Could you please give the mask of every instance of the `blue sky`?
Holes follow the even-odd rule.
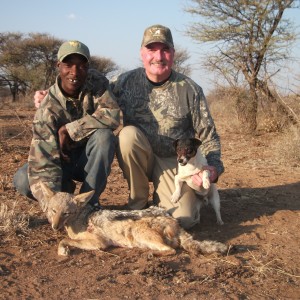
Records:
[[[90,48],[91,54],[110,58],[119,65],[122,69],[127,70],[134,68],[140,65],[139,53],[140,45],[144,29],[149,26],[158,23],[169,27],[172,31],[175,44],[187,50],[191,57],[189,62],[193,67],[192,78],[203,87],[205,93],[212,89],[211,76],[201,68],[201,60],[204,54],[205,46],[196,43],[183,33],[188,25],[195,21],[191,15],[183,11],[189,1],[181,0],[80,0],[12,0],[2,2],[0,16],[0,25],[1,31],[20,32],[26,33],[33,32],[47,33],[55,37],[66,40],[75,39],[82,41]],[[290,15],[300,26],[300,22],[297,17],[299,10],[295,10]],[[298,42],[293,53],[300,58],[300,46]],[[293,73],[291,72],[282,75],[288,83],[293,79],[286,78]],[[300,73],[298,64],[296,73]]]

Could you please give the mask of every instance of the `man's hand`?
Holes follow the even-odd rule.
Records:
[[[211,173],[210,174],[209,178],[211,183],[213,183],[217,182],[218,176],[218,174],[216,168],[213,166],[205,166],[204,165],[203,170],[207,170]],[[202,174],[200,171],[200,173],[193,175],[192,176],[192,180],[195,185],[201,187],[203,182],[202,179]]]
[[[58,132],[60,148],[60,152],[62,159],[66,161],[66,162],[70,162],[70,158],[68,154],[71,150],[72,148],[73,140],[71,139],[69,134],[65,126],[62,126],[59,130]]]
[[[36,108],[39,108],[40,105],[45,96],[48,94],[48,90],[39,90],[35,92],[34,97],[34,104]]]

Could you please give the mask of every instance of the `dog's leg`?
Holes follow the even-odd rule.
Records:
[[[174,203],[178,202],[179,199],[181,195],[181,189],[183,182],[184,181],[181,181],[178,175],[175,175],[174,184],[175,182],[175,190],[172,196],[171,197],[171,201]]]
[[[209,201],[211,204],[216,214],[217,219],[217,223],[220,225],[223,225],[224,223],[222,220],[220,210],[220,198],[219,193],[215,184],[211,184],[211,188],[210,192],[208,196],[209,197]]]
[[[210,183],[210,178],[209,180],[210,172],[208,170],[204,170],[202,174],[202,184],[204,189],[209,189],[211,184]]]
[[[207,194],[206,196],[204,196],[202,200],[205,205],[208,205],[209,201]]]

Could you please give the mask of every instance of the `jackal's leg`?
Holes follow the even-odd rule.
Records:
[[[144,229],[143,231],[134,233],[134,237],[136,240],[136,246],[142,248],[143,248],[160,251],[163,252],[168,252],[168,254],[175,254],[176,250],[165,243],[162,236],[157,232],[154,230],[150,230],[152,229],[146,230]]]
[[[58,247],[58,255],[67,256],[70,254],[69,246],[85,250],[93,250],[104,249],[108,246],[105,242],[98,239],[89,239],[75,240],[68,238],[64,238],[66,239],[61,240]]]

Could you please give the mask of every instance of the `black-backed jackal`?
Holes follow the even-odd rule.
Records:
[[[197,254],[207,254],[215,252],[224,253],[229,249],[225,244],[214,241],[195,241],[192,236],[179,226],[178,222],[161,208],[153,207],[143,210],[135,210],[131,211],[121,210],[107,210],[93,211],[93,208],[87,204],[93,194],[93,191],[77,195],[74,195],[62,192],[55,193],[43,184],[43,191],[48,203],[47,216],[54,230],[58,230],[65,227],[69,237],[60,241],[58,248],[58,254],[65,256],[69,254],[69,247],[76,247],[81,249],[90,250],[105,249],[111,246],[132,248],[134,247],[154,250],[163,255],[168,255],[177,253],[175,249],[181,247],[185,250]]]

